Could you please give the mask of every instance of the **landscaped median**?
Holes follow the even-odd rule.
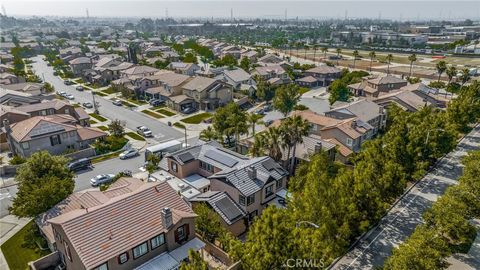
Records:
[[[44,238],[40,236],[33,221],[31,221],[4,243],[1,247],[2,252],[10,269],[29,269],[28,262],[36,260],[50,253],[50,251],[47,246]]]
[[[165,117],[160,114],[146,109],[144,110],[141,111],[141,112],[146,114],[157,119],[163,118]]]
[[[204,113],[200,113],[186,118],[179,120],[182,122],[189,124],[198,124],[202,122],[202,121],[211,117],[212,115],[211,113],[205,112]]]
[[[162,108],[160,109],[155,110],[155,111],[164,115],[168,117],[176,115],[176,113],[170,111]]]

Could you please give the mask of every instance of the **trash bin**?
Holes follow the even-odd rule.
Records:
[[[172,126],[172,124],[169,120],[168,122],[168,126]]]

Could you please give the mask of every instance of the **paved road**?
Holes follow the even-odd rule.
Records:
[[[140,112],[113,105],[111,101],[98,95],[94,98],[100,105],[99,110],[101,115],[105,116],[110,119],[118,119],[125,122],[128,129],[136,130],[137,126],[145,125],[151,129],[157,142],[171,139],[182,138],[183,133],[167,125],[149,117]],[[47,66],[47,64],[42,58],[42,56],[37,56],[33,58],[32,68],[39,77],[52,84],[57,91],[64,91],[75,96],[75,102],[81,103],[86,102],[92,102],[92,96],[91,91],[84,91],[82,92],[75,90],[75,86],[68,86],[58,77],[53,75],[54,71],[52,67]]]
[[[400,244],[412,233],[416,226],[422,222],[422,215],[425,210],[429,208],[436,199],[444,193],[447,187],[457,183],[457,179],[462,173],[461,158],[466,155],[468,151],[477,150],[480,148],[480,125],[479,125],[458,144],[457,148],[442,159],[433,171],[427,175],[403,197],[395,207],[381,220],[380,225],[372,229],[366,237],[360,241],[356,247],[342,258],[334,265],[330,269],[374,269],[382,266],[385,260],[390,256],[392,249]]]

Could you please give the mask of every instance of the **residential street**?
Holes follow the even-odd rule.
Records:
[[[428,174],[401,199],[381,221],[378,226],[374,228],[358,243],[354,249],[349,252],[336,263],[329,268],[332,269],[375,269],[382,266],[386,258],[390,256],[392,249],[402,243],[412,233],[416,226],[422,222],[422,215],[425,210],[429,208],[436,199],[444,193],[447,187],[457,183],[457,179],[462,173],[461,158],[466,155],[468,151],[477,150],[480,148],[480,125],[476,125],[478,126],[460,142],[455,150],[451,152],[443,159],[438,164],[435,169]],[[479,269],[480,265],[472,266],[475,269]]]
[[[112,104],[112,101],[96,95],[95,100],[99,103],[100,107],[99,108],[100,114],[112,120],[114,119],[118,119],[126,123],[126,127],[135,131],[137,126],[145,125],[151,129],[154,135],[156,141],[160,142],[171,139],[179,138],[183,137],[183,133],[159,121],[149,117],[140,112],[128,109],[123,106],[120,107]],[[34,62],[32,65],[33,69],[38,76],[53,85],[56,91],[64,91],[71,94],[75,97],[74,101],[79,103],[88,102],[93,102],[93,97],[91,91],[79,91],[75,90],[75,85],[65,85],[63,81],[58,77],[53,75],[53,68],[48,66],[41,55],[31,58]]]

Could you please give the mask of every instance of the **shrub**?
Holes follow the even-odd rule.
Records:
[[[12,165],[18,165],[22,164],[26,162],[26,159],[18,155],[16,155],[8,162]]]

